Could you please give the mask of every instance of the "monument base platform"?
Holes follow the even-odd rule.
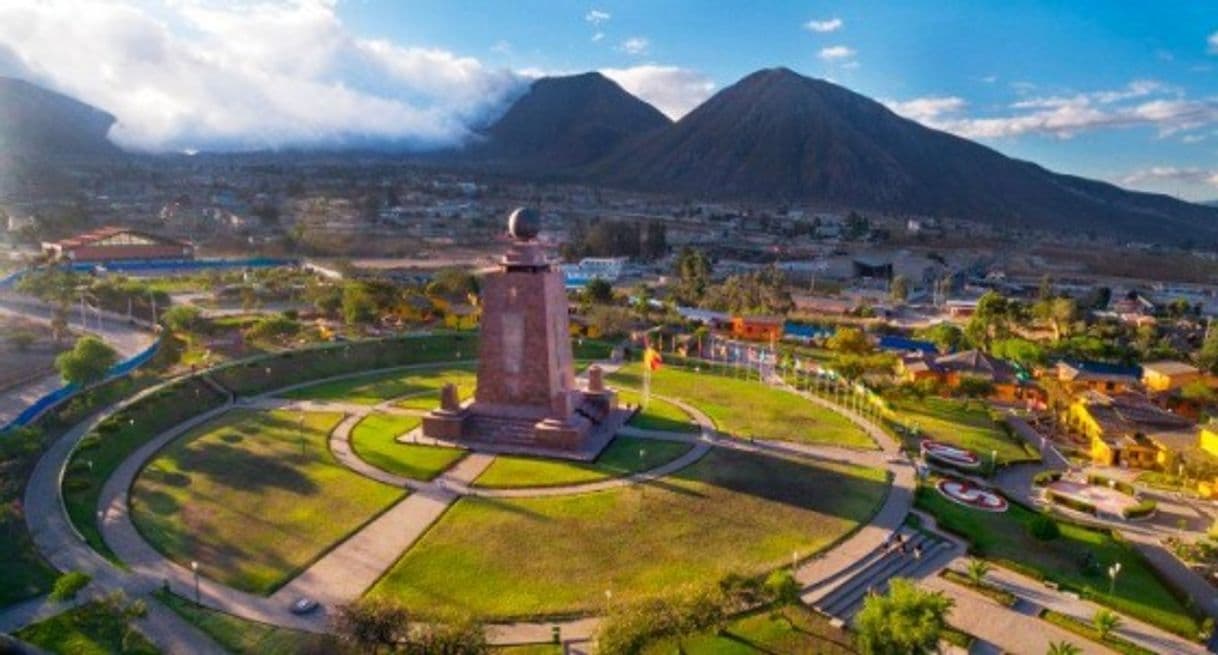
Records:
[[[432,440],[479,452],[520,455],[583,461],[595,460],[633,413],[623,408],[613,408],[595,422],[577,414],[571,421],[538,420],[477,413],[473,408],[467,407],[457,412],[438,410],[429,414],[423,418],[422,433]]]

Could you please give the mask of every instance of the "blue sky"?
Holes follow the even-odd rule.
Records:
[[[605,2],[413,0],[95,0],[6,0],[0,4],[0,73],[28,77],[108,109],[120,119],[111,137],[129,147],[157,150],[197,148],[253,148],[339,139],[353,134],[402,138],[429,148],[469,139],[470,126],[502,109],[538,75],[600,70],[675,119],[713,93],[760,67],[785,66],[804,74],[826,78],[889,104],[898,113],[1055,169],[1196,199],[1218,198],[1218,2],[1062,1],[844,2]],[[79,46],[62,49],[65,38]]]

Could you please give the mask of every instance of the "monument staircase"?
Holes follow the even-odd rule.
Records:
[[[528,445],[533,444],[535,419],[527,419],[479,414],[471,414],[466,420],[466,432],[478,441],[483,441],[517,445]]]
[[[895,541],[877,548],[866,557],[853,565],[841,576],[831,580],[820,588],[804,594],[804,599],[822,614],[848,622],[860,608],[868,593],[885,593],[890,580],[897,577],[916,578],[930,574],[947,564],[956,554],[955,544],[945,539],[922,531],[906,528],[899,532],[904,542],[904,549]]]

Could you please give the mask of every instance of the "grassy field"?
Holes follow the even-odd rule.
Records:
[[[841,415],[821,407],[795,394],[756,382],[673,367],[664,367],[653,374],[651,384],[652,393],[683,400],[699,408],[713,419],[719,429],[739,437],[752,437],[818,444],[832,444],[860,448],[876,448],[875,444],[863,431]],[[641,366],[635,362],[608,376],[612,384],[633,388],[641,388]]]
[[[1029,534],[1028,525],[1037,516],[1035,512],[1013,503],[1006,513],[980,512],[947,500],[931,487],[918,489],[916,506],[935,515],[940,525],[969,539],[978,554],[1014,569],[1051,580],[1080,592],[1087,598],[1189,638],[1196,637],[1198,622],[1160,580],[1133,547],[1115,539],[1107,532],[1059,521],[1062,536],[1052,541],[1040,541]],[[1113,595],[1108,593],[1109,581],[1102,571],[1115,562],[1121,562],[1122,569]],[[1088,553],[1092,554],[1100,566],[1096,573],[1085,573],[1080,560]]]
[[[155,436],[185,420],[222,404],[224,400],[210,387],[200,382],[186,381],[155,392],[108,419],[82,440],[81,445],[69,462],[63,484],[64,501],[73,524],[93,549],[113,559],[112,553],[101,538],[96,517],[101,489],[105,481],[130,454]]]
[[[353,449],[360,458],[383,470],[410,478],[422,480],[431,480],[460,460],[467,453],[460,449],[423,445],[398,443],[395,438],[414,429],[421,423],[420,417],[373,413],[362,419],[352,430],[351,439]]]
[[[169,444],[140,474],[132,487],[131,516],[144,537],[160,551],[181,564],[198,561],[205,575],[236,588],[257,593],[269,593],[355,529],[400,498],[401,490],[362,477],[336,461],[327,446],[328,435],[341,418],[341,414],[233,411]]]
[[[301,399],[339,401],[367,405],[373,405],[388,400],[405,396],[426,396],[433,406],[438,404],[438,391],[443,384],[449,381],[460,383],[466,380],[473,381],[473,369],[469,367],[448,367],[439,366],[435,368],[393,371],[319,383],[287,392],[283,396],[288,398]]]
[[[138,631],[128,635],[128,619],[117,609],[106,603],[94,602],[79,607],[21,629],[15,633],[16,637],[47,651],[65,655],[155,655],[161,651]]]
[[[729,622],[724,630],[716,634],[704,634],[678,640],[672,639],[649,645],[643,651],[643,655],[803,655],[813,653],[820,655],[844,655],[856,653],[849,634],[830,625],[827,619],[802,606],[782,608],[778,617],[767,611],[750,614]]]
[[[293,630],[240,618],[233,615],[199,606],[174,594],[159,590],[155,594],[156,598],[182,617],[208,635],[227,651],[236,655],[296,655],[300,653],[316,653],[337,652],[336,645],[326,636]]]
[[[440,390],[444,384],[451,382],[457,386],[458,396],[461,401],[467,400],[473,395],[476,385],[476,377],[473,369],[447,369],[424,378],[417,378],[418,383],[426,385],[425,390],[401,399],[394,403],[395,407],[420,410],[430,410],[438,408],[440,404]]]
[[[657,430],[675,432],[696,433],[700,431],[699,427],[686,412],[674,404],[662,399],[651,397],[646,408],[642,408],[629,420],[628,425],[642,429]],[[638,405],[642,402],[640,392],[635,389],[618,389],[619,404],[624,405]]]
[[[455,609],[487,617],[532,616],[601,609],[606,589],[621,599],[654,594],[678,584],[714,582],[731,572],[757,573],[790,563],[793,552],[806,557],[832,544],[871,517],[886,494],[888,484],[885,471],[785,459],[771,456],[715,450],[696,464],[654,483],[593,494],[513,500],[467,497],[456,503],[368,593],[398,599],[417,610]]]
[[[916,422],[923,437],[954,444],[972,450],[988,464],[992,451],[997,450],[999,464],[1038,459],[1036,455],[1028,451],[1016,437],[1007,435],[1002,426],[993,421],[983,401],[965,401],[935,397],[927,397],[920,400],[902,399],[892,403],[893,409],[899,414],[901,423]]]
[[[553,486],[592,482],[613,477],[620,477],[639,471],[651,469],[677,458],[689,451],[693,446],[685,443],[617,436],[595,461],[586,463],[513,456],[498,456],[492,463],[475,481],[475,486],[500,488],[519,487]]]

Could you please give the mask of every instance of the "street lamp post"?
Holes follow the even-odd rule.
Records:
[[[195,599],[196,605],[200,605],[201,602],[199,571],[199,565],[197,561],[192,560],[190,565],[193,573],[195,592]]]
[[[996,466],[997,450],[995,449],[991,451],[991,474],[996,473]]]
[[[1116,579],[1121,570],[1121,562],[1117,562],[1108,568],[1108,574],[1110,578],[1110,588],[1109,593],[1111,596],[1114,592]]]

